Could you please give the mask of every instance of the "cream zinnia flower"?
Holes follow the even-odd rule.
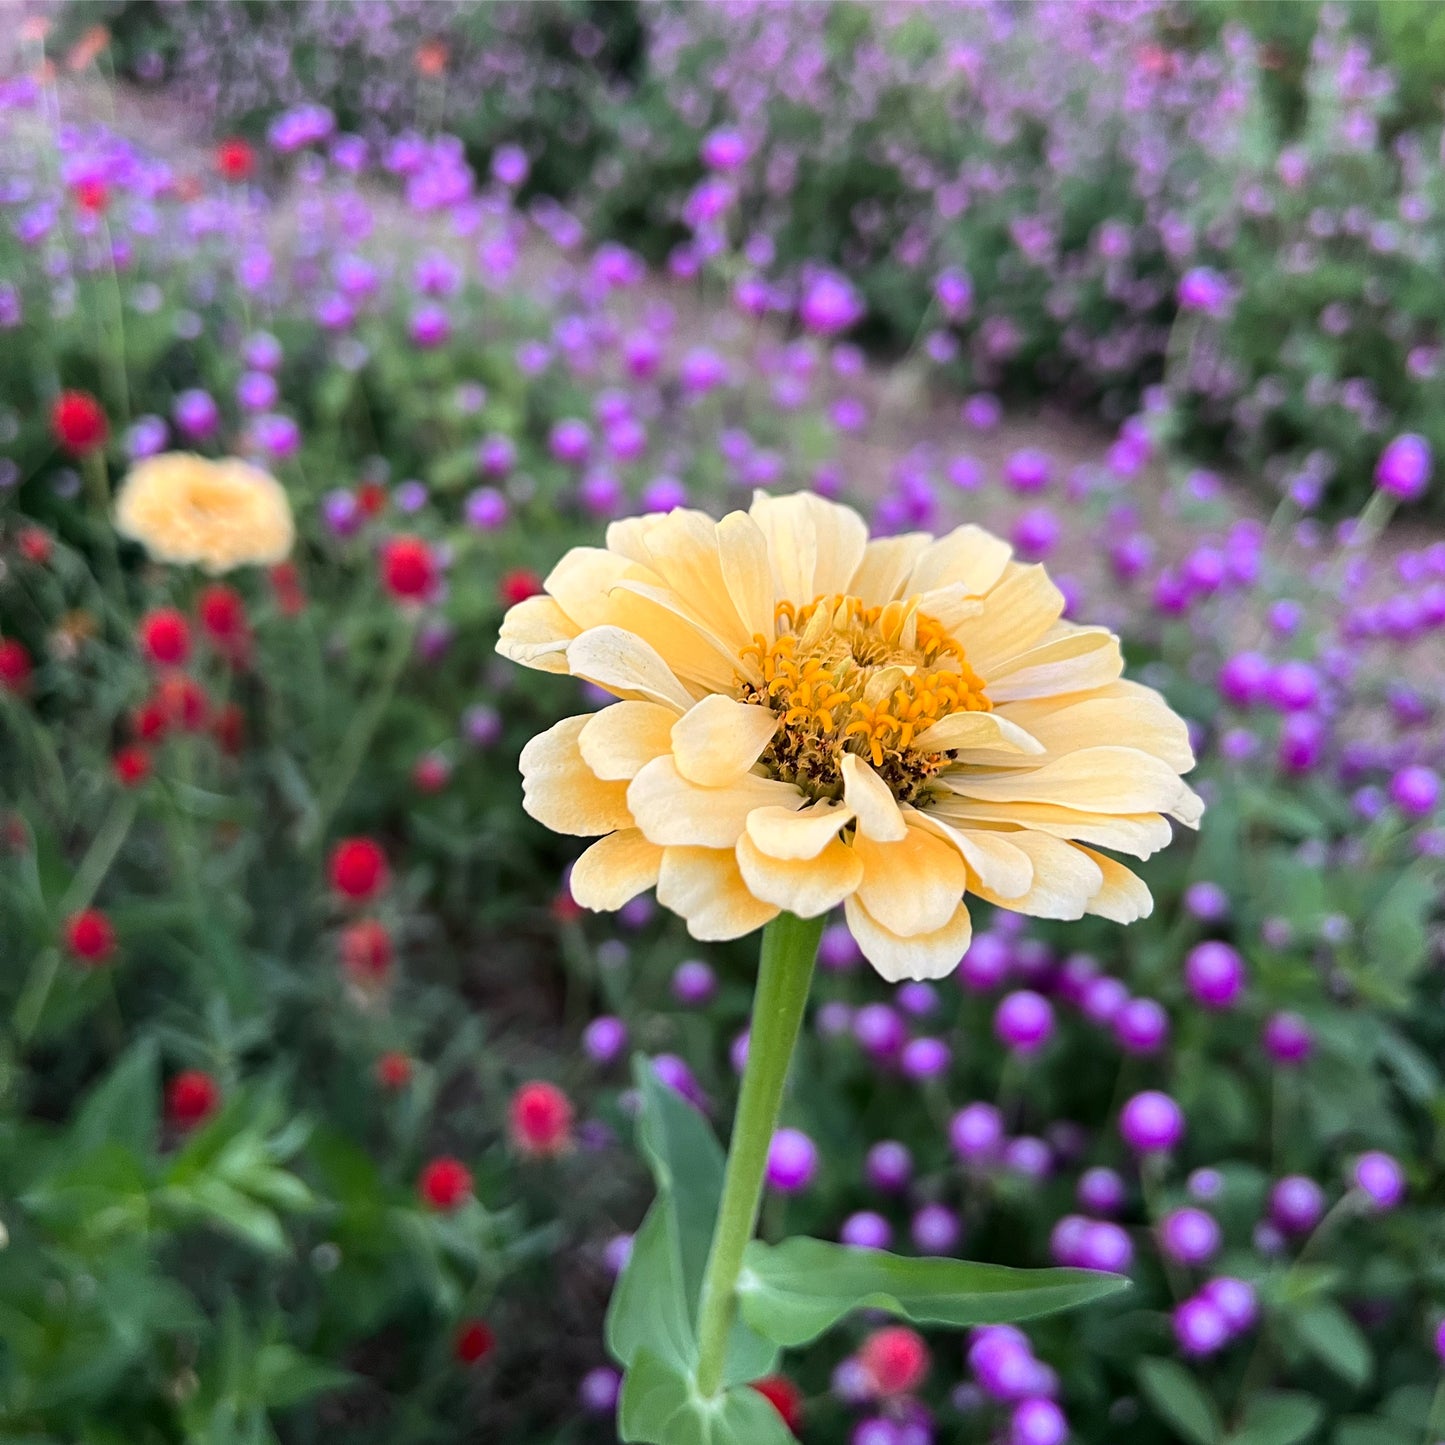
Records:
[[[289,555],[294,541],[294,525],[287,495],[279,483],[262,470],[235,458],[216,462],[189,453],[167,453],[143,460],[124,478],[116,500],[115,523],[118,533],[141,543],[153,559],[174,564],[198,565],[214,576],[246,564],[274,564]]]
[[[1145,858],[1171,839],[1168,816],[1195,827],[1203,805],[1179,776],[1194,765],[1185,725],[1153,690],[1123,680],[1119,641],[1106,630],[1062,621],[1064,598],[1041,567],[1016,563],[1007,544],[971,525],[937,539],[918,533],[869,541],[864,521],[850,509],[807,495],[765,497],[719,522],[690,509],[620,521],[608,528],[606,549],[574,548],[553,571],[542,594],[509,610],[497,650],[521,664],[590,681],[623,700],[598,712],[566,719],[532,740],[521,754],[527,811],[557,832],[602,836],[576,862],[570,886],[581,905],[610,911],[651,886],[699,940],[740,937],[785,910],[810,918],[841,904],[859,948],[886,979],[938,977],[954,969],[972,937],[965,893],[1034,916],[1069,920],[1090,912],[1125,923],[1149,913],[1153,901],[1141,880],[1099,848]]]

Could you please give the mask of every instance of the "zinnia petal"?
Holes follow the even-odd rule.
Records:
[[[673,709],[652,702],[621,701],[604,708],[590,717],[579,734],[579,747],[583,758],[596,777],[606,780],[631,780],[646,764],[670,751],[672,728],[678,717]]]
[[[966,904],[960,902],[945,925],[931,933],[904,938],[882,927],[855,895],[845,900],[845,916],[849,929],[866,959],[886,981],[940,979],[953,971],[968,948],[972,935],[971,918]]]
[[[967,887],[967,872],[960,852],[946,841],[920,827],[909,826],[901,840],[881,843],[858,832],[852,844],[864,868],[857,897],[879,925],[904,938],[935,931],[946,924]]]
[[[520,765],[524,781],[524,807],[530,815],[558,833],[589,836],[631,827],[633,821],[627,806],[627,783],[601,780],[588,767],[580,751],[579,736],[592,717],[585,715],[565,719],[529,741],[521,753]]]
[[[857,818],[859,833],[880,841],[902,841],[907,830],[897,803],[887,786],[877,774],[863,759],[852,753],[845,753],[839,763],[844,783],[844,800]]]
[[[745,773],[725,787],[704,787],[691,782],[681,774],[672,756],[657,757],[640,771],[626,790],[627,803],[639,827],[652,842],[666,846],[694,845],[711,849],[732,849],[745,827],[747,817],[754,809],[771,806],[801,806],[805,800],[796,789],[782,782]]]
[[[673,724],[671,732],[672,751],[679,772],[690,781],[708,787],[723,787],[749,771],[771,741],[781,722],[769,708],[741,703],[719,694],[703,699]]]
[[[701,941],[719,941],[745,936],[778,915],[780,908],[756,898],[744,884],[733,850],[686,846],[665,848],[657,886],[658,903],[685,918],[691,936]]]
[[[627,828],[598,839],[574,862],[569,879],[570,891],[577,904],[595,911],[616,911],[637,895],[657,885],[663,850],[646,840],[639,829]]]
[[[856,890],[863,875],[863,865],[854,850],[836,837],[815,856],[804,860],[780,860],[761,851],[745,832],[736,845],[736,855],[743,880],[755,897],[805,918],[817,917],[835,907]]]
[[[797,811],[776,807],[759,808],[749,814],[746,823],[747,833],[761,853],[779,860],[796,861],[816,858],[854,816],[851,808],[831,800],[820,800]]]

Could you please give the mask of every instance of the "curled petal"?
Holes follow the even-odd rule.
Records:
[[[953,971],[968,948],[972,935],[971,920],[967,906],[961,900],[945,924],[931,933],[904,938],[883,927],[870,913],[856,894],[845,900],[845,915],[848,927],[864,956],[882,977],[889,982],[942,978]]]
[[[853,850],[837,836],[814,857],[803,860],[780,860],[760,851],[745,832],[736,845],[736,855],[743,880],[756,898],[805,918],[817,917],[835,907],[857,889],[863,875],[863,865]]]
[[[591,720],[590,714],[566,719],[529,741],[519,759],[524,782],[524,807],[532,817],[557,832],[581,836],[597,835],[631,827],[633,820],[627,806],[627,783],[599,779],[586,764],[579,746],[580,733]]]
[[[672,725],[671,746],[678,771],[692,782],[712,788],[727,785],[749,771],[777,732],[780,718],[769,709],[755,704],[746,704],[718,694],[703,699]]]
[[[629,828],[608,835],[596,841],[576,860],[570,875],[570,891],[579,905],[595,911],[615,911],[638,895],[657,884],[663,850],[647,841],[639,829]]]
[[[657,887],[658,903],[685,918],[690,936],[703,941],[718,941],[740,937],[757,929],[777,915],[782,910],[755,897],[744,883],[733,850],[696,847],[669,847],[664,850]]]

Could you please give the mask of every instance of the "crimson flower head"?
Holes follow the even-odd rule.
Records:
[[[522,1153],[536,1157],[553,1157],[567,1151],[572,1141],[573,1107],[566,1095],[553,1084],[542,1081],[532,1081],[519,1087],[512,1099],[509,1112],[510,1133],[514,1144]]]
[[[428,1207],[444,1212],[451,1212],[460,1207],[471,1194],[473,1185],[471,1173],[460,1160],[449,1156],[442,1156],[428,1163],[422,1170],[418,1183],[419,1196]]]
[[[926,1343],[917,1332],[905,1326],[889,1326],[874,1331],[864,1342],[859,1352],[859,1358],[876,1394],[886,1397],[910,1394],[922,1384],[930,1369],[930,1356]]]
[[[329,874],[332,888],[347,899],[357,902],[367,901],[384,890],[389,880],[389,871],[385,855],[379,844],[366,836],[340,840],[332,851],[329,864]]]
[[[786,1377],[779,1375],[770,1375],[753,1382],[751,1387],[771,1403],[789,1430],[796,1435],[800,1430],[802,1418],[803,1395],[799,1387]]]
[[[292,562],[284,562],[271,567],[269,575],[275,598],[280,611],[286,616],[296,616],[306,609],[306,597],[297,567]]]
[[[182,666],[190,655],[190,627],[183,613],[174,608],[162,607],[153,609],[144,615],[139,622],[137,635],[140,647],[147,660],[159,666]]]
[[[103,180],[93,177],[79,180],[73,185],[72,192],[77,208],[88,214],[102,214],[108,209],[109,195],[108,188]]]
[[[217,648],[229,655],[244,650],[249,634],[248,620],[244,600],[235,589],[223,583],[212,583],[204,588],[198,600],[197,613],[206,636]]]
[[[342,964],[348,976],[359,986],[374,988],[386,982],[394,959],[394,949],[390,933],[382,922],[374,919],[360,919],[349,924],[341,931],[339,943]]]
[[[70,916],[64,923],[64,939],[67,950],[77,962],[90,967],[102,966],[114,956],[116,942],[114,927],[104,913],[96,909],[84,909]]]
[[[484,1321],[473,1319],[464,1321],[459,1327],[453,1341],[453,1353],[459,1363],[473,1365],[481,1363],[492,1353],[496,1342],[495,1332]]]
[[[239,137],[230,137],[220,142],[215,151],[215,163],[217,172],[225,179],[231,181],[242,181],[251,177],[255,168],[255,151],[248,141]]]
[[[151,770],[150,756],[143,747],[136,745],[127,745],[118,749],[112,759],[112,773],[121,787],[137,787],[149,777]]]
[[[183,1071],[172,1080],[166,1091],[165,1109],[167,1118],[180,1129],[187,1130],[194,1128],[214,1113],[220,1102],[220,1089],[214,1078],[202,1070],[192,1069]]]
[[[393,1050],[385,1053],[378,1059],[376,1066],[376,1077],[381,1086],[389,1090],[400,1090],[410,1082],[413,1070],[412,1061],[404,1052]]]
[[[499,595],[503,604],[509,607],[514,606],[542,592],[544,588],[543,579],[534,570],[523,568],[515,568],[504,573],[499,582]]]
[[[17,640],[0,638],[0,688],[17,695],[23,694],[28,688],[33,672],[33,665],[28,650]]]
[[[62,392],[53,405],[51,415],[52,432],[59,445],[75,457],[81,457],[104,446],[109,434],[108,420],[97,398],[85,392],[72,390]]]
[[[381,573],[383,584],[396,600],[407,602],[423,602],[434,590],[438,580],[438,567],[431,548],[421,539],[411,536],[398,536],[387,540],[381,550]]]
[[[189,732],[199,732],[205,727],[210,714],[210,703],[204,688],[193,677],[175,673],[159,678],[152,703],[163,720],[163,732],[173,725]]]
[[[44,566],[50,561],[53,549],[51,537],[45,530],[37,526],[26,526],[17,535],[17,549],[24,560],[36,566]]]

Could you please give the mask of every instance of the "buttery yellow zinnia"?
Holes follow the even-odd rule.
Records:
[[[188,453],[166,453],[140,461],[123,480],[115,504],[115,523],[118,533],[141,543],[153,559],[174,564],[197,565],[214,576],[246,564],[275,564],[289,555],[294,541],[294,524],[286,492],[271,475],[239,459],[213,461]]]
[[[872,540],[854,511],[812,495],[764,496],[718,521],[691,509],[624,520],[609,527],[606,548],[572,549],[548,577],[545,592],[509,610],[497,650],[522,665],[588,680],[622,700],[595,713],[568,718],[531,740],[521,755],[526,810],[559,833],[603,836],[580,856],[570,882],[579,904],[610,911],[651,886],[699,939],[733,939],[786,911],[810,918],[842,904],[860,950],[887,980],[938,977],[954,969],[972,937],[966,894],[1034,916],[1070,920],[1090,912],[1125,923],[1148,914],[1153,902],[1142,880],[1099,848],[1144,858],[1170,841],[1169,817],[1196,827],[1203,804],[1180,777],[1194,765],[1186,727],[1154,690],[1123,680],[1119,640],[1106,630],[1063,621],[1064,598],[1042,567],[1014,562],[1009,545],[971,524],[935,540],[922,532]]]

